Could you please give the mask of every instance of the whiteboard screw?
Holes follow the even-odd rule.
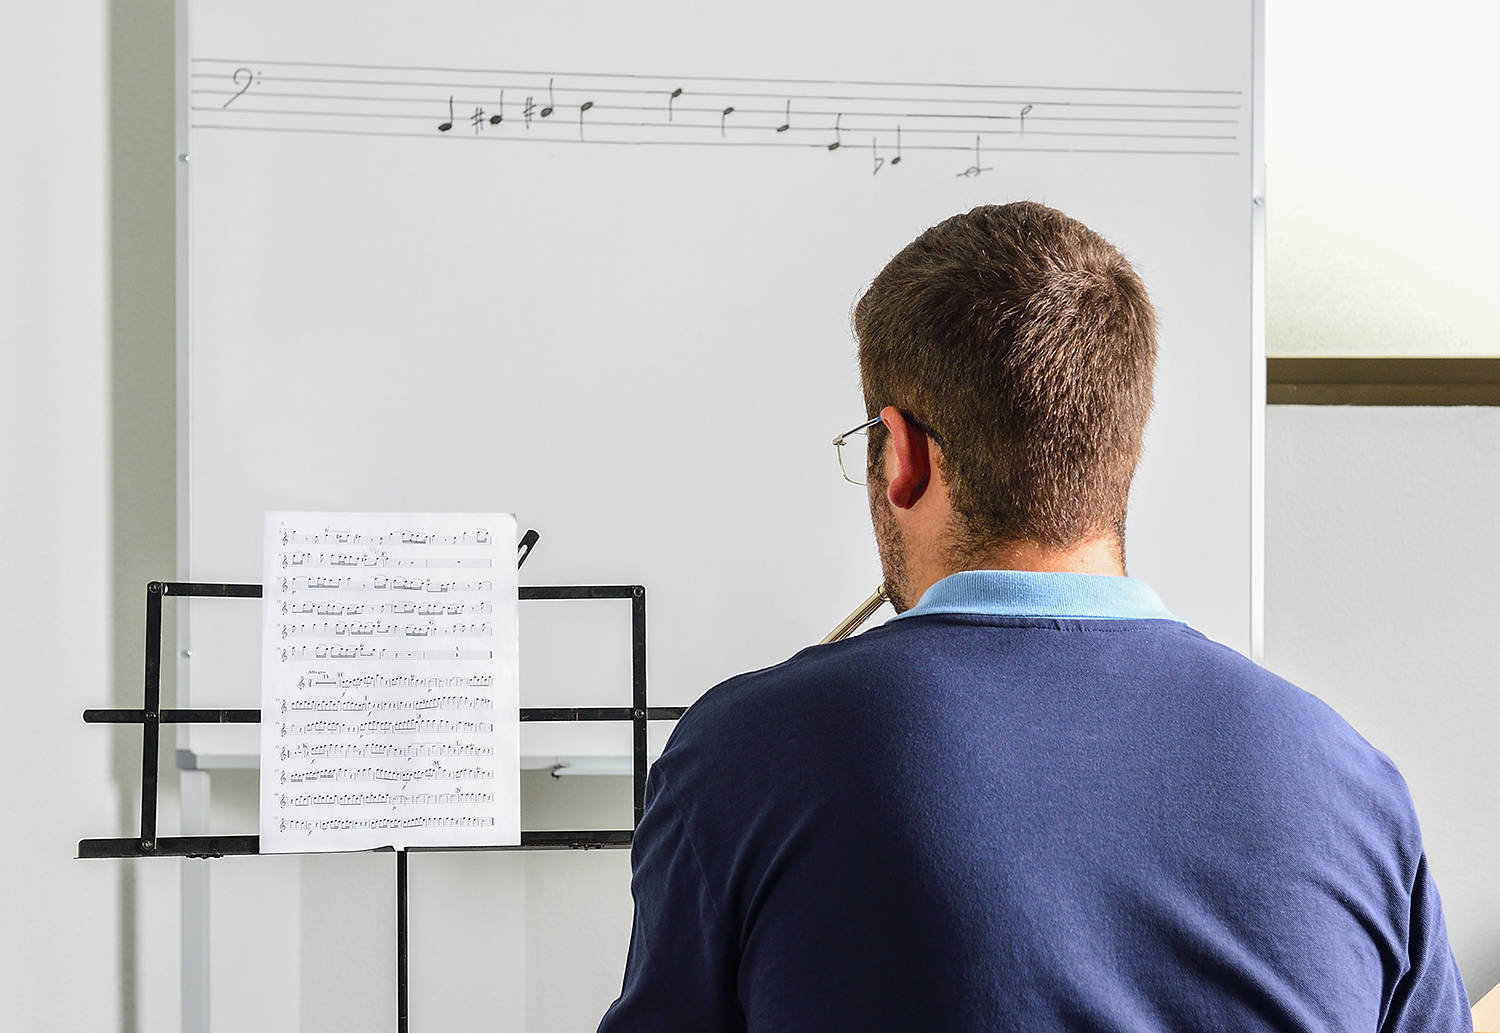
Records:
[[[180,153],[178,157],[179,162],[186,164],[190,163],[190,154],[186,153]]]
[[[182,657],[187,658],[192,658],[192,653],[190,649],[183,649],[181,652]]]

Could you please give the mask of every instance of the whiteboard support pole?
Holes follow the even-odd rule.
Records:
[[[203,858],[184,858],[181,863],[181,1010],[182,1033],[210,1033],[210,862]],[[210,796],[211,786],[209,772],[201,770],[181,770],[180,777],[182,828],[185,835],[206,836],[209,831]]]

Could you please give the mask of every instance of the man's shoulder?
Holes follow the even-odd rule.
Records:
[[[813,757],[859,729],[910,718],[910,709],[936,704],[942,686],[984,677],[1030,681],[1029,695],[1044,697],[1069,679],[1094,687],[1113,677],[1121,685],[1120,707],[1138,706],[1145,697],[1161,718],[1161,736],[1196,736],[1240,744],[1245,767],[1288,765],[1309,777],[1332,776],[1376,795],[1393,818],[1410,812],[1410,799],[1396,766],[1321,698],[1184,624],[1174,621],[1080,621],[950,616],[891,621],[846,641],[807,647],[779,664],[735,676],[712,687],[687,711],[671,739],[666,759],[715,758],[711,768],[724,775],[737,758],[802,756],[794,747],[800,741]]]
[[[891,622],[844,641],[807,646],[780,663],[735,675],[711,687],[687,709],[674,731],[662,759],[690,753],[716,754],[723,760],[764,740],[787,740],[840,717],[849,721],[862,710],[861,704],[880,699],[882,684],[893,678],[904,657],[909,657],[914,647],[909,629],[900,622]]]
[[[711,687],[686,712],[679,727],[684,729],[709,728],[722,721],[738,723],[742,715],[764,710],[778,710],[811,702],[810,695],[835,683],[852,679],[877,656],[889,656],[900,647],[891,634],[893,625],[884,625],[859,636],[834,643],[810,645],[777,664],[735,675]]]

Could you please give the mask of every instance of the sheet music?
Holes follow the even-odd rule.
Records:
[[[383,846],[515,844],[519,842],[519,723],[516,522],[511,514],[409,514],[268,512],[265,517],[261,751],[260,848],[263,852],[305,852],[365,849]]]

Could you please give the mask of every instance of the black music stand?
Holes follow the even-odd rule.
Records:
[[[161,724],[260,723],[259,709],[165,709],[160,706],[161,638],[162,605],[164,597],[262,598],[261,585],[153,581],[147,584],[144,706],[139,709],[88,709],[83,716],[85,723],[142,725],[143,733],[141,812],[139,837],[85,839],[78,842],[79,859],[155,857],[204,858],[260,854],[258,835],[161,837],[157,835],[158,748]],[[520,722],[631,722],[633,731],[632,763],[635,824],[643,814],[647,768],[647,722],[677,720],[686,707],[648,707],[646,680],[646,629],[645,588],[639,585],[519,587],[519,601],[630,599],[632,627],[631,643],[632,695],[631,706],[520,708]],[[520,845],[500,846],[414,847],[396,850],[398,1031],[408,1030],[408,932],[407,855],[409,851],[625,848],[633,841],[632,829],[522,832]],[[522,563],[530,548],[523,543]]]

